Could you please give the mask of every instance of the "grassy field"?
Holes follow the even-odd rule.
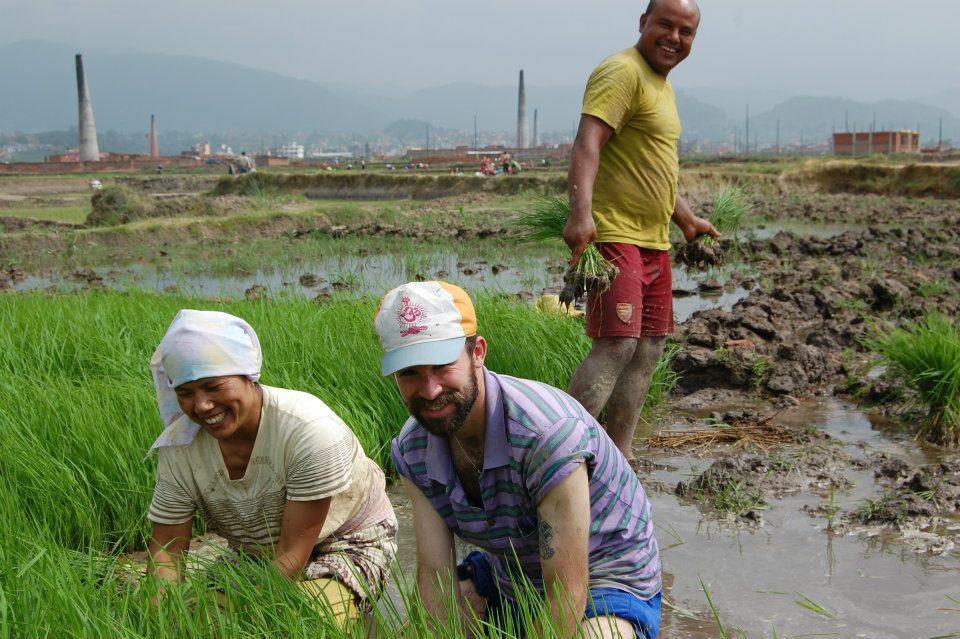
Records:
[[[7,216],[28,218],[80,224],[84,223],[91,208],[88,204],[74,206],[58,206],[43,208],[16,208],[0,209],[0,216]]]
[[[153,488],[154,462],[144,455],[161,428],[148,369],[149,357],[176,311],[184,307],[225,310],[246,318],[258,332],[264,348],[264,383],[313,392],[330,405],[356,432],[369,455],[389,469],[389,443],[407,416],[391,378],[379,376],[379,350],[371,324],[377,301],[337,299],[321,304],[302,299],[225,304],[172,296],[105,292],[70,295],[20,294],[6,296],[0,308],[0,394],[17,400],[0,403],[0,507],[5,515],[0,523],[0,637],[48,636],[50,628],[62,628],[67,636],[166,636],[185,632],[191,636],[337,636],[338,630],[317,616],[286,581],[247,574],[238,569],[222,577],[233,580],[229,596],[239,613],[225,616],[201,583],[188,584],[167,602],[164,615],[150,613],[151,584],[131,582],[117,559],[119,553],[143,547],[147,526],[144,514]],[[478,300],[479,325],[490,344],[489,367],[497,371],[545,381],[563,388],[588,347],[581,323],[562,316],[540,313],[527,304],[488,296]],[[425,636],[426,620],[414,621],[415,636]],[[669,383],[665,366],[657,379]]]

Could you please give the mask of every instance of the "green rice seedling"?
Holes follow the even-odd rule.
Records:
[[[587,291],[595,290],[599,293],[606,292],[610,287],[614,278],[619,274],[619,270],[614,264],[603,257],[592,242],[586,248],[575,265],[571,266],[564,275],[564,287],[560,295],[560,301],[568,306],[584,297]],[[562,239],[564,229],[570,214],[569,200],[563,195],[551,197],[541,197],[535,200],[531,210],[519,218],[515,224],[525,230],[521,237],[526,240],[539,240]]]
[[[713,209],[710,216],[710,221],[722,235],[735,236],[739,231],[744,217],[750,213],[752,206],[748,201],[745,193],[742,187],[734,185],[729,185],[721,188],[715,195]],[[717,240],[711,236],[703,239],[708,243],[715,244]]]
[[[148,365],[151,353],[179,308],[222,310],[244,317],[256,328],[264,348],[263,383],[306,391],[320,397],[352,427],[369,456],[389,470],[392,466],[388,446],[408,416],[392,379],[379,376],[380,353],[372,322],[378,299],[335,298],[320,304],[298,297],[231,302],[141,293],[93,292],[56,296],[39,293],[9,294],[0,307],[0,394],[16,400],[0,403],[0,434],[5,446],[0,458],[0,496],[6,494],[9,504],[5,513],[15,513],[20,523],[50,528],[61,542],[75,549],[98,543],[123,550],[132,546],[146,531],[143,517],[153,486],[153,462],[143,462],[146,450],[161,430]],[[530,305],[504,297],[478,296],[476,300],[480,330],[491,346],[488,365],[497,372],[535,379],[563,389],[591,346],[579,323],[562,316],[539,312]],[[666,359],[655,372],[647,408],[664,399],[675,380]]]
[[[320,304],[299,297],[230,302],[132,292],[121,293],[104,291],[53,296],[42,293],[13,293],[0,306],[0,396],[10,399],[0,404],[0,566],[0,636],[57,636],[342,637],[361,639],[366,629],[341,630],[324,611],[304,599],[296,585],[278,575],[221,566],[211,569],[217,581],[227,582],[228,613],[206,580],[192,578],[167,592],[162,609],[151,604],[157,585],[134,572],[121,554],[142,548],[149,528],[145,516],[155,481],[154,459],[145,452],[161,429],[148,364],[150,355],[179,308],[222,310],[244,317],[257,329],[264,348],[264,383],[307,391],[320,397],[351,426],[368,454],[390,472],[389,444],[408,416],[392,379],[379,376],[379,349],[372,325],[377,299],[336,298]],[[489,367],[500,372],[537,379],[563,388],[590,347],[579,323],[508,298],[482,295],[475,296],[481,332],[491,344]],[[401,590],[405,612],[384,610],[373,613],[385,636],[464,638],[470,629],[431,619],[409,587]],[[525,618],[542,620],[542,598],[530,597]],[[508,629],[488,636],[515,639],[516,633]]]
[[[727,185],[720,188],[714,196],[713,208],[709,220],[722,235],[735,239],[744,218],[753,209],[742,187],[735,185]],[[675,259],[677,263],[682,264],[689,268],[703,269],[724,264],[725,256],[717,240],[710,235],[688,242],[677,251]]]
[[[926,408],[927,414],[920,426],[918,435],[938,444],[953,446],[960,444],[960,325],[942,314],[932,313],[921,319],[908,322],[903,327],[895,328],[877,326],[865,341],[868,347],[879,355],[917,391],[920,401]]]
[[[701,588],[704,593],[720,634],[721,639],[727,639],[727,635],[726,630],[722,622],[718,611],[714,603],[710,593],[706,585],[701,577],[700,582]]]
[[[794,601],[797,605],[828,618],[836,620],[837,616],[822,605],[798,592],[795,594],[801,598]]]

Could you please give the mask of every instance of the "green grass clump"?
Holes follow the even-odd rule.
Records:
[[[560,295],[560,300],[567,305],[582,298],[588,290],[594,289],[601,293],[607,291],[620,270],[601,255],[595,244],[589,243],[577,262],[564,277],[565,286]],[[535,200],[532,209],[520,217],[515,224],[523,229],[522,239],[535,241],[540,240],[563,239],[563,231],[569,217],[570,210],[569,201],[565,195],[550,197],[540,197]]]
[[[953,446],[960,444],[960,325],[942,314],[932,313],[921,319],[909,322],[898,328],[874,330],[874,335],[867,340],[868,347],[878,354],[917,391],[920,400],[927,409],[927,415],[920,427],[918,434],[935,443]]]
[[[19,208],[3,209],[0,215],[5,216],[29,218],[33,219],[82,224],[86,219],[89,214],[91,209],[89,205],[81,205],[77,206],[55,206],[39,208]]]
[[[735,185],[728,185],[719,189],[714,197],[713,209],[710,216],[710,221],[723,236],[734,237],[740,229],[744,217],[750,212],[752,208],[742,187]],[[706,237],[703,241],[712,242],[717,242],[713,237]]]
[[[91,198],[92,209],[86,220],[86,224],[90,226],[114,226],[126,223],[149,216],[153,208],[152,204],[132,190],[122,186],[108,186],[97,192]]]

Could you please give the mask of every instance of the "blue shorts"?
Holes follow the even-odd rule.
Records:
[[[661,623],[661,592],[647,601],[622,590],[604,587],[589,589],[584,617],[614,616],[631,622],[639,639],[654,639],[658,634]],[[471,579],[478,594],[484,597],[488,604],[487,620],[496,625],[503,624],[508,614],[512,619],[515,627],[523,637],[521,611],[500,594],[496,578],[486,555],[479,551],[471,551],[457,568],[458,579]]]

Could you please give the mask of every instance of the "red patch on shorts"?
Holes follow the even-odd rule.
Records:
[[[632,317],[633,311],[633,304],[627,303],[618,303],[616,306],[616,312],[619,319],[624,323],[629,323]]]

